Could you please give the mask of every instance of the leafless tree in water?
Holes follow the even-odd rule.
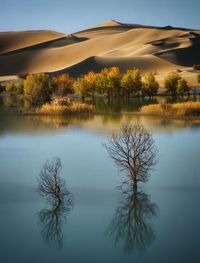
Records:
[[[39,194],[47,199],[47,200],[55,205],[61,205],[67,197],[71,195],[67,188],[65,180],[62,178],[60,174],[62,169],[62,164],[60,158],[56,157],[51,161],[51,162],[47,160],[44,165],[43,168],[40,173],[38,179],[38,190]]]
[[[122,241],[124,244],[124,248],[125,252],[130,253],[136,249],[143,250],[154,241],[155,235],[153,229],[151,225],[151,220],[157,216],[157,206],[151,202],[149,196],[145,193],[141,191],[129,189],[130,190],[123,190],[121,193],[121,197],[119,205],[116,209],[113,219],[112,219],[106,232],[107,235],[114,239],[115,245],[117,245],[117,243]]]
[[[42,209],[38,214],[39,219],[42,226],[41,232],[43,237],[47,242],[54,241],[60,247],[62,246],[63,236],[62,229],[62,225],[67,216],[73,208],[73,196],[67,187],[65,180],[60,175],[62,168],[62,164],[60,158],[56,157],[51,161],[46,161],[39,175],[38,180],[38,191],[41,196],[47,199],[50,204],[50,207],[46,209]]]
[[[146,182],[148,178],[149,172],[156,163],[156,156],[157,152],[153,138],[150,132],[144,128],[144,126],[140,124],[133,125],[127,122],[123,122],[121,126],[119,132],[112,134],[104,145],[106,148],[108,153],[118,167],[122,170],[126,171],[129,177],[128,178],[134,188],[137,188],[137,182]]]

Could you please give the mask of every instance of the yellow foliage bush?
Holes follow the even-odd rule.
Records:
[[[92,105],[90,105],[85,103],[75,102],[71,102],[67,99],[66,98],[65,102],[63,98],[59,100],[58,98],[55,98],[52,102],[44,104],[39,108],[35,110],[35,113],[38,114],[62,115],[65,114],[71,114],[90,113],[94,113],[95,111],[95,107]]]
[[[153,115],[166,116],[189,117],[193,117],[200,116],[200,102],[194,102],[190,101],[189,102],[170,104],[154,104],[146,106],[143,106],[140,111],[142,114]]]

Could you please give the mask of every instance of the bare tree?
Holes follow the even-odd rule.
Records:
[[[62,164],[60,158],[56,157],[50,162],[47,160],[44,165],[43,168],[40,173],[38,179],[38,191],[41,196],[45,197],[48,201],[52,203],[56,206],[62,205],[64,202],[65,198],[70,197],[71,195],[67,188],[65,180],[61,178],[60,174],[62,169]]]
[[[65,181],[60,175],[62,168],[62,164],[60,158],[54,157],[52,162],[46,161],[39,175],[38,180],[38,191],[41,196],[46,198],[49,202],[51,206],[49,208],[43,209],[38,213],[38,215],[42,228],[41,232],[43,237],[47,242],[54,241],[60,247],[62,246],[63,236],[62,229],[62,225],[63,221],[67,216],[70,212],[73,206],[73,196],[68,189]]]
[[[127,122],[123,122],[121,126],[119,132],[112,135],[104,145],[106,148],[108,153],[118,167],[122,170],[127,171],[129,176],[129,180],[132,183],[133,187],[137,188],[137,182],[146,182],[148,178],[148,173],[156,162],[156,154],[157,152],[153,138],[149,131],[146,130],[143,125],[139,124],[133,125]]]

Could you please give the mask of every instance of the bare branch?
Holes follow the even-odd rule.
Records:
[[[38,180],[38,190],[39,194],[47,199],[47,200],[55,205],[59,205],[63,204],[65,199],[69,199],[70,195],[71,195],[67,188],[65,180],[61,178],[60,174],[62,169],[62,164],[60,158],[56,157],[51,161],[52,162],[46,161],[39,175]]]
[[[108,153],[118,167],[122,170],[128,172],[129,178],[131,181],[131,183],[137,187],[137,182],[141,181],[142,182],[146,182],[148,178],[148,174],[156,162],[156,156],[157,152],[154,141],[152,136],[141,124],[131,125],[130,123],[124,122],[121,126],[119,133],[115,133],[110,137],[109,137],[107,141],[104,145]]]

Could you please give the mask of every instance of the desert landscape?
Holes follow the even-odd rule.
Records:
[[[197,76],[197,71],[193,69],[193,65],[199,63],[200,59],[200,30],[196,30],[184,28],[178,28],[170,26],[162,27],[147,26],[135,24],[125,24],[111,20],[95,26],[69,35],[53,31],[40,30],[12,32],[4,32],[0,33],[0,81],[16,79],[22,74],[43,72],[55,75],[63,73],[68,73],[73,76],[76,77],[89,71],[99,71],[103,68],[117,66],[123,72],[131,68],[137,67],[143,72],[154,72],[159,83],[162,87],[164,77],[171,71],[178,70],[181,76],[185,78],[193,87],[198,87]]]
[[[163,1],[130,0],[72,1],[35,0],[25,1],[1,0],[0,11],[0,210],[0,263],[147,263],[200,263],[199,243],[200,229],[200,211],[199,207],[200,193],[200,144],[200,26],[199,19],[200,1],[173,0]]]

